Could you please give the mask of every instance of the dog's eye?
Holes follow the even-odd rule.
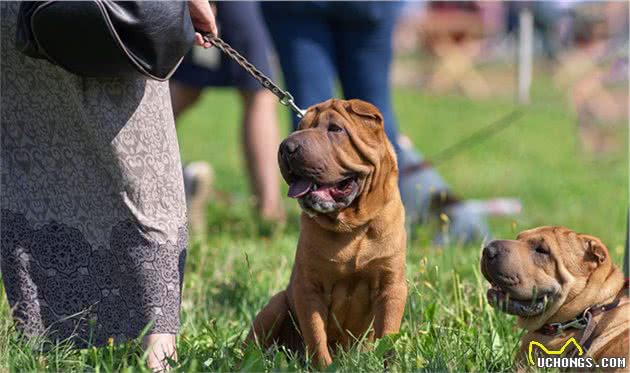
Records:
[[[549,255],[550,252],[547,249],[540,245],[539,245],[535,247],[536,254],[537,253],[545,255]]]
[[[335,124],[332,123],[328,125],[328,132],[339,132],[343,131],[343,128]]]

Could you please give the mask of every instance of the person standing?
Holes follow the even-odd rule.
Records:
[[[74,75],[46,61],[27,57],[16,50],[14,43],[19,2],[1,2],[1,87],[2,91],[1,124],[1,168],[0,267],[6,293],[18,331],[26,337],[43,336],[52,341],[72,341],[77,347],[100,346],[112,339],[117,342],[135,338],[148,326],[148,334],[142,342],[150,351],[148,362],[150,369],[161,369],[165,357],[175,358],[175,337],[180,325],[180,302],[187,242],[186,215],[180,158],[167,83],[141,78],[86,78]],[[191,0],[188,5],[196,29],[217,34],[214,18],[207,0]],[[210,47],[197,33],[196,40],[199,45]]]

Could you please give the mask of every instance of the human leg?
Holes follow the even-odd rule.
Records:
[[[357,98],[367,101],[375,105],[383,113],[385,131],[397,154],[401,153],[398,144],[398,125],[392,108],[390,76],[392,57],[392,35],[398,12],[398,3],[375,3],[369,4],[372,9],[361,11],[356,8],[357,19],[348,20],[346,16],[333,23],[333,29],[335,37],[335,63],[338,68],[340,82],[346,99]],[[357,4],[340,3],[339,7],[344,7],[351,11]],[[331,4],[331,11],[335,11],[335,5]]]
[[[191,106],[199,99],[201,92],[201,88],[187,85],[176,80],[171,80],[169,85],[170,89],[171,100],[173,109],[173,113],[176,121],[179,116],[182,113]]]
[[[279,183],[280,177],[276,163],[279,140],[279,130],[277,124],[277,116],[276,112],[277,98],[270,92],[263,89],[252,91],[240,90],[243,103],[242,143],[249,175],[251,187],[257,199],[257,207],[259,215],[265,220],[280,221],[284,219],[284,214],[279,193],[280,187]]]
[[[333,35],[326,22],[317,11],[315,4],[286,2],[263,2],[261,4],[265,20],[279,58],[284,78],[287,88],[293,96],[297,105],[304,108],[326,100],[332,97],[334,93],[334,80],[336,73],[334,66]],[[296,116],[292,115],[293,130],[297,128],[299,120]]]

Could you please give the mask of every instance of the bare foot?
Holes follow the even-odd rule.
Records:
[[[170,370],[170,366],[166,358],[176,361],[177,359],[176,344],[176,335],[172,334],[150,334],[143,338],[143,350],[148,351],[147,364],[148,368],[155,372],[162,372]]]

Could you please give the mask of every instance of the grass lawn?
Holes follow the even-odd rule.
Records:
[[[279,371],[308,369],[296,359],[277,351],[261,351],[255,347],[245,348],[241,344],[252,318],[270,296],[287,285],[298,234],[298,204],[287,199],[288,223],[283,227],[265,227],[253,217],[239,141],[239,108],[237,94],[226,89],[204,94],[202,104],[185,114],[179,129],[181,151],[185,160],[207,160],[214,166],[217,177],[216,185],[223,196],[209,207],[209,237],[202,242],[191,243],[187,261],[182,312],[183,323],[179,340],[179,366],[182,371]],[[520,230],[540,225],[562,225],[601,237],[608,246],[616,262],[621,266],[628,202],[626,149],[607,161],[597,161],[577,151],[575,121],[566,109],[563,96],[544,79],[539,79],[534,87],[532,104],[517,124],[439,166],[439,170],[459,194],[467,198],[514,196],[523,200],[524,212],[513,219],[496,219],[490,222],[495,236],[511,238]],[[395,371],[427,370],[434,371],[500,371],[509,369],[521,331],[515,327],[515,318],[494,311],[485,300],[486,284],[478,270],[479,246],[434,248],[428,246],[429,232],[421,229],[418,238],[408,243],[407,277],[410,291],[401,332],[393,338],[379,342],[374,350],[363,352],[358,341],[357,348],[336,357],[331,370],[354,371],[382,371],[384,358],[388,359],[388,368]],[[509,112],[512,105],[510,97],[475,102],[458,96],[438,97],[406,89],[395,91],[395,107],[402,130],[429,156]],[[60,345],[45,353],[33,353],[26,343],[15,339],[4,294],[0,291],[0,369],[117,371],[143,368],[141,350],[136,343],[79,351]],[[627,130],[623,128],[618,131],[626,144]],[[283,127],[287,127],[287,114],[283,111]],[[392,346],[396,354],[386,354]]]

